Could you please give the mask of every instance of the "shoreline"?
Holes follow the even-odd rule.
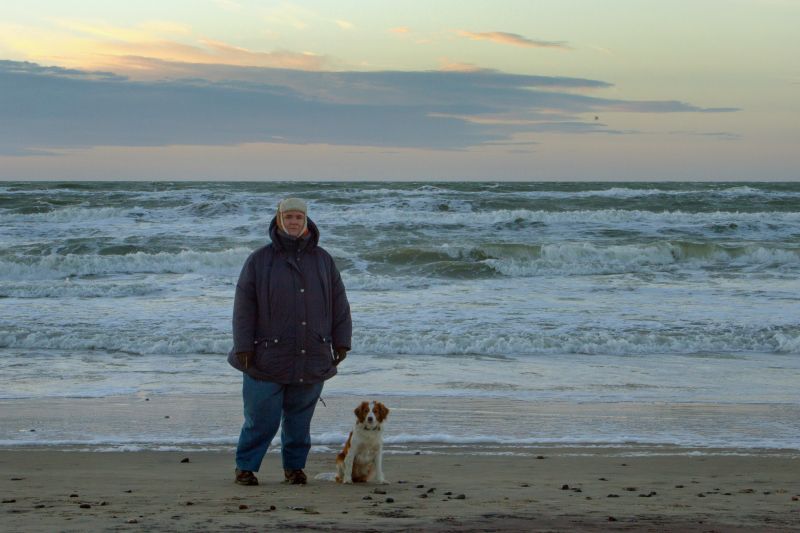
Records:
[[[534,455],[483,455],[483,446],[463,446],[447,454],[388,454],[383,461],[388,485],[338,485],[323,478],[334,471],[334,453],[315,453],[308,456],[308,486],[283,485],[279,454],[269,453],[258,475],[262,485],[244,488],[233,483],[233,453],[225,451],[137,452],[90,453],[39,449],[0,449],[0,486],[4,531],[83,531],[87,530],[210,531],[233,529],[280,531],[302,529],[329,531],[617,531],[792,531],[800,521],[800,456],[766,452],[756,455],[693,455],[678,447],[660,449],[669,455],[618,455],[617,448],[587,448],[537,447]]]

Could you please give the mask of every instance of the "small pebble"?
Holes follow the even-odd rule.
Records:
[[[194,502],[190,501],[189,501],[185,502],[186,507],[187,506],[191,506],[194,505]]]
[[[367,495],[363,497],[362,496],[362,500],[372,500],[372,497],[368,495]]]
[[[531,486],[527,483],[523,483],[519,485],[522,487],[527,487]]]
[[[588,496],[584,498],[587,500],[592,500],[592,497]]]
[[[635,487],[626,487],[624,490],[632,492],[637,490],[637,488]]]
[[[244,510],[249,509],[249,506],[245,504],[240,504],[239,507],[240,510]]]
[[[419,495],[419,498],[428,498],[428,494],[427,493],[423,493]]]
[[[188,458],[184,458],[179,462],[184,463],[189,463],[190,461],[190,459]]]
[[[414,455],[421,455],[421,452],[420,451],[416,451]]]
[[[398,480],[397,483],[400,484],[404,484],[408,483],[408,481],[404,480]]]
[[[796,496],[792,496],[792,501],[800,501],[800,497]]]
[[[612,493],[613,494],[608,494],[607,498],[619,498],[619,495],[614,494]]]
[[[26,478],[20,477],[13,477],[12,476],[11,481],[18,481],[23,480]]]
[[[568,484],[564,484],[563,486],[562,484],[561,490],[569,490],[570,488]]]
[[[675,485],[675,488],[684,488],[684,485]]]
[[[610,516],[608,518],[608,521],[613,522],[617,521],[616,517]]]
[[[390,497],[386,498],[386,503],[393,503],[395,502],[394,498]]]
[[[773,494],[769,491],[764,491],[763,493],[764,495],[768,495]]]
[[[706,496],[702,493],[698,493],[697,496],[700,497],[704,497]]]
[[[373,493],[378,494],[385,495],[386,493],[386,491],[382,489],[376,489],[378,488],[374,489]]]
[[[45,505],[43,504],[38,504],[33,507],[37,509],[45,508]]]
[[[580,493],[582,492],[582,489],[578,488],[573,488],[571,489],[573,492]]]
[[[433,488],[429,488],[427,492],[428,494],[432,493],[437,489]]]
[[[462,500],[466,499],[466,498],[465,494],[460,494],[456,496],[455,495],[455,499]]]
[[[130,490],[126,490],[123,492],[128,493],[132,493],[133,491],[129,489]]]
[[[130,519],[126,521],[126,523],[131,524],[137,524],[138,522],[138,520],[136,519]]]
[[[31,429],[28,431],[32,432],[36,432],[36,429]]]
[[[542,459],[545,459],[545,456],[540,455],[535,458],[540,460]]]
[[[729,493],[724,493],[724,495],[728,496],[732,496],[732,493],[727,492]]]
[[[269,509],[270,511],[274,511],[276,510],[276,506],[274,505],[270,505]]]
[[[598,480],[603,481],[607,481],[607,479],[603,477],[599,478],[598,479]]]
[[[106,501],[101,501],[99,505],[102,506],[107,506],[108,504],[108,502]]]
[[[80,496],[76,493],[73,493],[68,497],[72,498],[76,498]]]
[[[423,488],[426,487],[422,484],[419,484],[415,487],[418,488]]]
[[[445,491],[444,495],[452,495],[452,492],[450,491],[446,492]]]
[[[622,463],[621,466],[629,466],[625,463]]]
[[[79,507],[83,509],[90,509],[91,507],[91,505],[89,504],[83,503],[85,504],[80,504],[80,506]]]
[[[3,498],[2,503],[15,503],[16,501],[16,499],[4,499]]]

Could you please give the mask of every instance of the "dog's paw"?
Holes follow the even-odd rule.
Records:
[[[388,481],[382,478],[380,479],[376,479],[375,483],[381,485],[388,485],[389,483]]]

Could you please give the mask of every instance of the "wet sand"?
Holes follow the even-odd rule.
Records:
[[[445,454],[387,455],[384,460],[388,485],[339,485],[321,478],[335,470],[333,454],[311,454],[306,471],[311,481],[304,487],[283,484],[279,455],[269,454],[260,472],[260,486],[244,487],[233,484],[233,460],[231,452],[87,452],[41,449],[0,451],[0,529],[4,531],[287,531],[291,530],[354,531],[796,531],[800,525],[800,452],[766,452],[746,455],[692,454],[681,448],[657,450],[660,455],[619,455],[619,449],[585,448],[544,448],[526,451],[526,455],[474,455],[484,449],[467,447]]]

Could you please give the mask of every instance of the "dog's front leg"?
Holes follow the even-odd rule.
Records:
[[[381,484],[387,484],[389,483],[385,480],[382,468],[382,458],[383,456],[382,445],[378,448],[378,452],[376,458],[376,474],[375,479],[376,483]]]
[[[343,469],[343,476],[342,483],[348,484],[353,482],[352,479],[353,464],[355,455],[353,448],[351,447],[346,456],[344,460]]]

